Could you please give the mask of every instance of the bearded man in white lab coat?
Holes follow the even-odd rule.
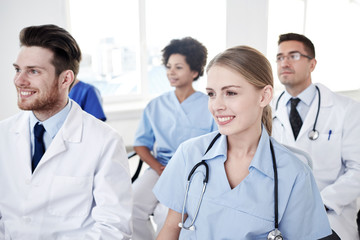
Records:
[[[331,226],[341,239],[348,240],[359,239],[356,223],[356,200],[360,195],[360,147],[359,143],[360,135],[360,104],[349,98],[333,93],[323,85],[312,83],[311,74],[316,65],[315,52],[314,46],[308,38],[299,34],[290,33],[281,35],[278,42],[277,65],[278,76],[286,91],[273,101],[273,127],[272,134],[274,138],[284,144],[298,148],[309,153],[313,161],[313,172],[324,203]],[[292,98],[299,98],[291,107]]]
[[[77,75],[81,58],[81,51],[75,40],[66,30],[54,25],[24,27],[20,34],[21,49],[14,64],[15,72],[14,82],[17,90],[19,108],[23,110],[18,114],[0,122],[0,239],[25,239],[29,240],[48,239],[130,239],[132,232],[131,220],[132,206],[131,185],[128,162],[122,138],[111,128],[99,120],[81,110],[80,106],[68,98],[69,89]]]

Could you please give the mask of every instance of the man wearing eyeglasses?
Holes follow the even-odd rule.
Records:
[[[278,43],[278,51],[276,59],[278,76],[281,83],[285,86],[285,90],[273,103],[273,126],[272,133],[274,138],[280,142],[289,146],[298,148],[310,154],[313,162],[313,172],[327,212],[331,226],[341,239],[359,239],[356,223],[356,217],[357,211],[356,200],[360,195],[360,103],[332,92],[322,84],[313,84],[311,74],[316,67],[315,50],[313,43],[305,36],[293,33],[280,35]]]

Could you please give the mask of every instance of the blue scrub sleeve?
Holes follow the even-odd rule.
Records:
[[[281,229],[283,236],[287,239],[319,239],[331,234],[331,230],[324,206],[314,178],[310,171],[308,171],[303,174],[298,175],[290,195],[283,215],[279,224],[279,229]],[[314,199],[314,201],[309,201],[306,199]],[[279,189],[279,194],[281,194],[281,189]]]
[[[153,192],[158,200],[163,204],[169,208],[177,212],[181,213],[182,211],[183,202],[185,195],[185,191],[187,180],[188,172],[187,174],[186,160],[183,155],[183,148],[181,144],[178,149],[167,165],[154,188],[153,187]]]
[[[106,117],[102,107],[100,94],[96,88],[90,88],[87,93],[86,100],[85,102],[84,100],[83,110],[89,113],[99,119],[103,121],[106,121]]]
[[[153,150],[153,148],[155,141],[155,136],[152,128],[151,119],[149,118],[148,109],[149,105],[144,109],[142,117],[139,123],[138,128],[135,134],[135,137],[134,146],[145,146],[151,150]]]

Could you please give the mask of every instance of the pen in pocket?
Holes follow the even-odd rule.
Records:
[[[329,130],[328,140],[329,142],[332,132],[332,130]]]

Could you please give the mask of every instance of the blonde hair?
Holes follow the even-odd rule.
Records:
[[[267,85],[271,85],[273,88],[273,77],[271,65],[267,59],[262,53],[255,49],[248,46],[237,46],[228,49],[214,57],[210,62],[207,67],[207,73],[211,67],[215,65],[223,65],[228,67],[236,71],[242,75],[248,82],[257,88],[260,89],[264,88]],[[272,117],[271,108],[268,104],[263,110],[262,117],[262,121],[269,135],[271,135],[272,127]]]

